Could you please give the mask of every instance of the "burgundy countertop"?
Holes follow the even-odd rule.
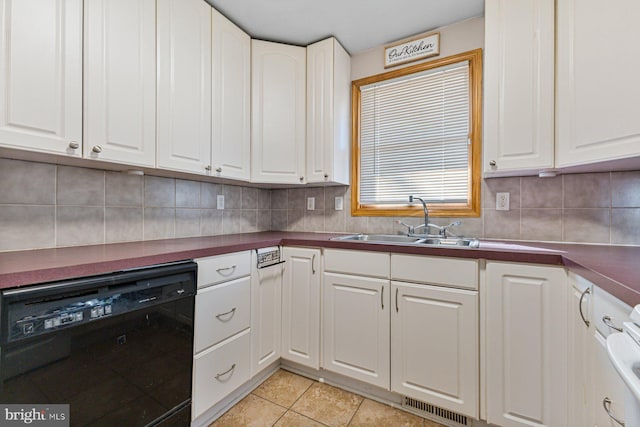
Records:
[[[220,236],[175,239],[10,252],[0,253],[0,289],[106,273],[132,268],[209,256],[282,244],[392,252],[425,255],[562,265],[582,276],[633,307],[640,302],[640,247],[633,247],[525,242],[503,242],[481,241],[481,247],[476,249],[402,245],[329,240],[340,234],[285,232],[261,232]]]

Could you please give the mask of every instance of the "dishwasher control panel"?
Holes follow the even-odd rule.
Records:
[[[133,276],[130,281],[125,280],[111,279],[106,276],[104,280],[92,279],[91,286],[82,286],[73,281],[67,286],[58,284],[37,286],[32,292],[30,289],[2,292],[2,329],[0,336],[3,342],[10,342],[25,339],[95,321],[170,301],[195,295],[196,289],[194,267],[193,272],[178,272],[171,274],[143,277],[139,273]],[[126,273],[122,277],[128,278],[131,273]]]

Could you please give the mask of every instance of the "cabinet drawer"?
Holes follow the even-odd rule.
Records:
[[[470,289],[478,289],[478,261],[470,259],[460,259],[454,258],[391,254],[391,279],[394,280],[439,285]]]
[[[250,251],[240,252],[214,256],[205,258],[196,259],[198,266],[198,288],[201,288],[242,277],[250,274]]]
[[[389,253],[383,252],[372,252],[348,250],[328,249],[324,252],[324,271],[383,278],[389,278]]]
[[[197,353],[208,347],[217,343],[249,327],[250,323],[250,276],[200,290],[196,296],[195,311],[194,342],[195,352]]]
[[[234,390],[250,379],[250,330],[248,329],[234,337],[195,356],[193,372],[193,396],[192,419],[195,419],[221,400]]]
[[[606,338],[608,335],[617,331],[606,324],[604,318],[609,317],[606,321],[617,328],[622,328],[623,322],[629,321],[629,317],[632,311],[631,307],[595,285],[593,288],[593,321],[598,331]]]

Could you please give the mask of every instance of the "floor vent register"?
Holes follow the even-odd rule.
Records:
[[[445,409],[405,396],[403,396],[402,407],[418,415],[432,420],[444,425],[451,427],[470,426],[467,417]]]

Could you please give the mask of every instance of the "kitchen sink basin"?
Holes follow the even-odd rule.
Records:
[[[451,237],[445,238],[437,237],[433,238],[429,237],[424,239],[419,243],[427,245],[440,246],[461,246],[475,248],[479,247],[479,240],[471,238],[455,238]]]
[[[425,239],[420,237],[414,236],[398,235],[376,234],[358,234],[354,235],[350,235],[337,237],[331,240],[356,241],[364,241],[372,243],[412,243],[419,243]]]
[[[344,236],[336,237],[331,240],[350,241],[358,241],[372,243],[392,243],[418,245],[441,246],[457,246],[475,248],[479,247],[479,241],[476,239],[466,238],[431,236],[411,236],[403,235],[381,234],[355,234]]]

